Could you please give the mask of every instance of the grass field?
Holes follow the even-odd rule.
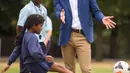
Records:
[[[107,61],[99,62],[92,61],[92,73],[112,73],[112,71],[113,65],[117,62],[115,61],[109,60],[105,60]],[[5,73],[19,73],[19,62],[17,62],[13,64],[12,65],[8,71]],[[6,61],[2,61],[1,63],[0,61],[0,72],[2,68],[6,65]],[[81,73],[80,68],[78,63],[76,63],[76,73]],[[55,62],[57,62],[63,65],[63,60],[59,59],[55,59]],[[55,72],[47,72],[50,73],[57,73]]]

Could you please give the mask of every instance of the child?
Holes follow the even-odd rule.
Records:
[[[20,36],[20,40],[22,40],[21,43],[22,41],[21,48],[21,59],[24,65],[23,73],[46,73],[49,71],[47,70],[54,71],[55,71],[63,73],[73,73],[64,67],[60,65],[53,62],[53,57],[51,56],[45,56],[39,43],[37,38],[34,33],[35,33],[39,34],[42,28],[42,25],[44,21],[43,17],[37,14],[33,14],[29,16],[26,21],[24,26],[24,30]],[[6,71],[4,67],[3,72],[4,73]],[[27,29],[27,32],[24,31]]]

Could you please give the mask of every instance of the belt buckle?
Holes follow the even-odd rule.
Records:
[[[82,30],[78,29],[78,33],[81,33],[81,31]]]

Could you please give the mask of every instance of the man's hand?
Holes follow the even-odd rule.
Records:
[[[52,62],[54,59],[52,56],[48,55],[45,57],[45,58],[47,62]]]
[[[110,29],[115,28],[116,23],[111,20],[111,19],[115,17],[113,16],[105,16],[102,20],[103,24],[105,25],[107,29]]]
[[[61,20],[65,25],[65,12],[63,8],[60,14],[60,18]]]
[[[5,68],[3,68],[1,73],[4,73],[9,69],[10,65],[6,65],[8,66],[5,66]]]

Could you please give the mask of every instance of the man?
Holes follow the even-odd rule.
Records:
[[[75,73],[75,60],[74,60],[77,53],[79,63],[81,68],[82,73],[91,73],[91,46],[90,46],[93,41],[94,41],[93,36],[93,27],[92,16],[98,20],[98,21],[103,23],[106,27],[108,29],[115,28],[116,23],[109,19],[113,18],[113,16],[104,16],[102,12],[100,10],[97,4],[96,0],[55,0],[54,3],[56,17],[62,21],[62,22],[60,26],[60,32],[59,45],[60,45],[62,49],[62,53],[64,60],[65,66],[70,70]]]
[[[45,21],[43,27],[44,28],[41,32],[40,35],[36,34],[37,38],[38,38],[39,42],[45,52],[43,53],[47,53],[47,49],[44,49],[45,48],[47,47],[49,41],[52,34],[52,24],[50,19],[49,18],[48,16],[47,18],[47,11],[45,7],[41,5],[42,0],[31,0],[30,3],[29,3],[23,8],[22,8],[20,12],[18,21],[16,29],[17,36],[20,34],[23,29],[24,24],[28,16],[30,16],[32,14],[38,14],[42,15],[45,19],[44,19]],[[15,61],[20,55],[20,51],[18,46],[17,45],[11,54],[9,58],[8,65],[4,68],[5,72],[7,68],[8,69],[11,65],[14,61],[15,63]],[[24,70],[24,65],[23,65],[21,57],[20,58],[20,72],[22,73]]]

